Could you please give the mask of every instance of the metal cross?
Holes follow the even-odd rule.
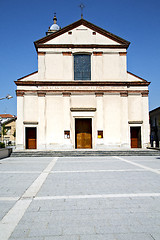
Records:
[[[81,19],[83,19],[83,8],[85,7],[83,3],[82,2],[79,6],[81,9]]]

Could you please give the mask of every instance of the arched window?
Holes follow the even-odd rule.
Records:
[[[86,54],[77,54],[75,55],[74,56],[74,80],[91,80],[91,59],[90,55]]]

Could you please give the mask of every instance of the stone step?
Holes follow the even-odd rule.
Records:
[[[11,157],[72,157],[91,156],[160,156],[160,151],[156,150],[136,150],[118,151],[119,150],[111,151],[84,151],[86,150],[78,151],[36,151],[38,150],[32,151],[27,150],[25,151],[16,151],[12,152]]]

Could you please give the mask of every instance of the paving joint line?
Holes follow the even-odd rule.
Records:
[[[138,163],[133,162],[129,160],[125,159],[121,157],[115,156],[112,157],[118,159],[122,161],[133,165],[144,169],[157,174],[160,174],[160,171],[157,170],[146,166]]]
[[[47,196],[35,197],[34,199],[35,201],[40,200],[53,200],[70,199],[97,199],[117,198],[134,198],[151,197],[160,197],[160,193],[126,193],[122,194],[104,194],[98,195],[100,194],[94,195],[69,195],[63,196],[65,195],[59,196]]]
[[[0,222],[0,239],[7,240],[8,240],[14,230],[23,216],[33,200],[36,195],[37,194],[44,183],[48,175],[53,168],[56,163],[58,159],[58,157],[54,157],[47,166],[36,179],[25,192],[18,200],[14,205],[3,218]]]

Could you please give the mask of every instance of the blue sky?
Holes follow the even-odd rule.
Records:
[[[16,96],[15,92],[16,88],[14,81],[21,77],[31,73],[37,70],[37,56],[33,42],[45,36],[45,33],[52,24],[53,20],[54,12],[57,12],[58,24],[62,27],[66,26],[80,19],[81,13],[79,6],[81,1],[77,0],[32,0],[0,0],[0,87],[0,98],[9,94],[13,95],[13,99],[0,101],[0,113],[5,113],[16,114]],[[114,0],[110,1],[104,0],[85,0],[82,1],[85,6],[84,11],[84,19],[85,19],[102,28],[131,42],[128,52],[127,69],[131,72],[151,82],[149,89],[149,102],[150,110],[160,106],[160,0]]]

